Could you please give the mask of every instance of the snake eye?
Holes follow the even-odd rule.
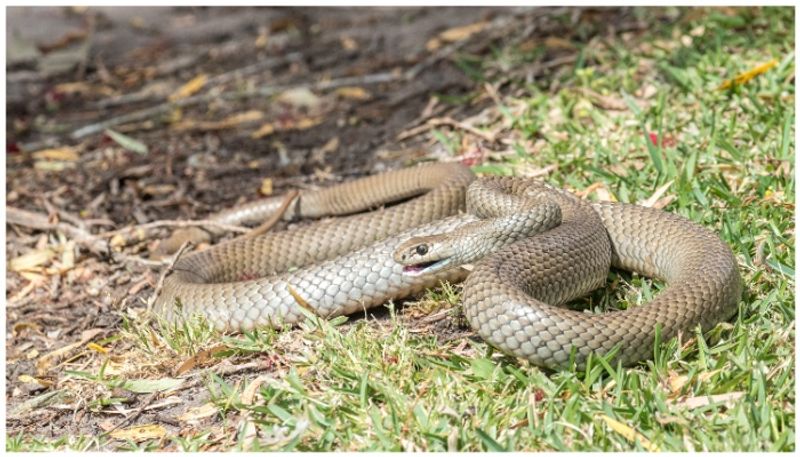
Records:
[[[428,251],[428,246],[424,244],[423,244],[416,246],[416,253],[421,256],[425,255]]]

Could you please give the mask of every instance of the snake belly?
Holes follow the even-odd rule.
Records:
[[[471,274],[458,267],[435,274],[415,277],[403,274],[403,267],[391,257],[396,247],[411,237],[453,232],[479,219],[474,214],[464,213],[466,188],[475,179],[467,168],[454,164],[432,164],[358,180],[313,193],[302,194],[288,212],[290,217],[309,215],[315,217],[360,211],[392,200],[418,197],[392,207],[253,238],[238,239],[181,258],[166,278],[155,304],[156,312],[171,320],[201,314],[219,330],[239,330],[296,323],[303,319],[302,301],[323,318],[353,313],[419,292],[444,280],[461,281],[466,277],[462,298],[465,317],[481,337],[500,349],[544,367],[584,366],[590,354],[603,355],[615,349],[616,359],[627,365],[652,356],[657,327],[664,341],[682,332],[690,332],[699,324],[704,331],[735,313],[741,290],[741,281],[733,252],[714,233],[679,216],[653,209],[614,203],[590,203],[543,184],[520,178],[483,178],[471,184],[473,188],[486,187],[524,197],[527,191],[545,192],[561,206],[562,222],[552,230],[508,245],[477,263]],[[594,315],[560,306],[603,285],[611,266],[666,280],[668,285],[651,303],[621,311]],[[250,204],[245,213],[267,212],[278,203]],[[492,205],[490,200],[470,202],[471,206]]]

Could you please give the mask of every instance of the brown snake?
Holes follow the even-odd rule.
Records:
[[[155,309],[170,320],[200,313],[220,330],[241,330],[295,323],[305,318],[301,308],[309,305],[315,314],[325,317],[354,313],[434,286],[443,280],[456,281],[466,279],[462,296],[464,313],[472,326],[488,343],[544,367],[584,366],[589,354],[602,355],[617,347],[616,359],[627,365],[651,356],[658,326],[663,342],[700,324],[704,331],[735,314],[742,287],[737,263],[729,247],[712,232],[680,216],[654,209],[618,203],[589,203],[540,182],[518,178],[484,178],[476,180],[467,168],[454,164],[432,164],[369,177],[319,191],[301,193],[284,216],[288,219],[356,213],[392,201],[412,199],[384,209],[317,222],[311,225],[251,238],[237,239],[181,258],[166,278]],[[651,303],[616,312],[594,314],[566,309],[560,306],[603,285],[611,266],[666,280],[667,286]],[[258,202],[220,214],[215,221],[230,223],[263,218],[280,206],[279,197]],[[476,261],[472,273],[455,265]]]

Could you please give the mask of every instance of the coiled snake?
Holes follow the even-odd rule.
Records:
[[[658,326],[663,342],[700,324],[703,331],[735,314],[742,287],[736,261],[729,247],[714,233],[682,217],[655,209],[619,203],[590,203],[536,181],[518,178],[475,178],[467,168],[456,164],[430,164],[365,178],[323,190],[301,193],[283,217],[287,219],[350,214],[398,200],[407,201],[379,210],[316,222],[310,225],[251,238],[236,239],[181,258],[166,278],[154,309],[170,320],[200,313],[220,330],[240,330],[296,323],[304,318],[301,307],[310,306],[322,318],[348,314],[416,293],[444,281],[466,280],[462,296],[464,313],[478,334],[496,347],[544,367],[557,368],[573,363],[582,368],[591,352],[601,356],[618,347],[615,358],[627,365],[651,356]],[[668,286],[646,305],[595,315],[560,306],[603,285],[611,266],[666,280]],[[228,223],[263,217],[276,210],[281,200],[275,197],[222,213],[216,220]],[[466,262],[476,262],[471,273],[456,265]]]

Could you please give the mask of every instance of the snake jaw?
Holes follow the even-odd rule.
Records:
[[[452,258],[445,258],[443,259],[408,265],[404,265],[403,269],[403,273],[410,276],[418,276],[435,273],[444,269],[450,265]]]

